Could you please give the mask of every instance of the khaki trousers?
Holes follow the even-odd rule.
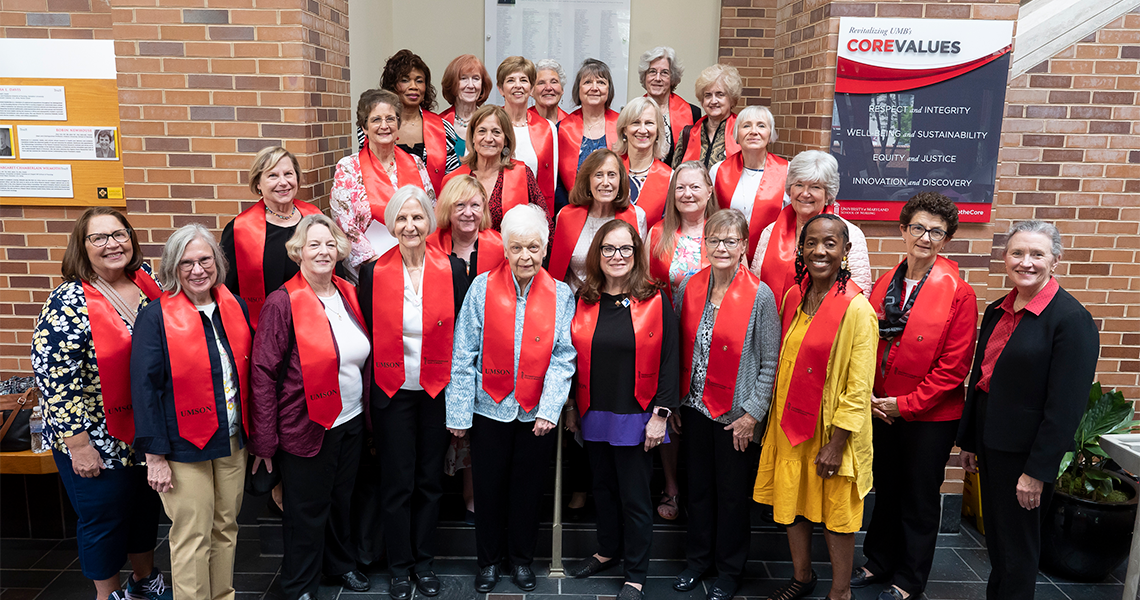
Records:
[[[230,438],[230,456],[196,463],[169,462],[174,489],[160,495],[166,512],[172,522],[169,537],[171,552],[171,571],[174,600],[232,600],[236,597],[233,582],[234,563],[238,533],[237,517],[241,507],[247,461],[247,451],[239,447],[239,434]]]

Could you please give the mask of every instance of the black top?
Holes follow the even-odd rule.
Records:
[[[614,296],[602,293],[600,298],[598,318],[591,347],[590,374],[590,409],[620,414],[637,414],[645,412],[635,398],[636,367],[635,362],[636,345],[631,308],[621,303],[625,296]],[[679,405],[679,338],[677,321],[669,300],[662,295],[662,324],[661,355],[656,394],[650,406],[662,406],[675,411]]]
[[[677,144],[672,143],[670,139],[669,149],[667,155],[661,160],[667,165],[673,165],[674,154],[677,149]],[[702,117],[702,112],[700,108],[693,104],[689,103],[692,119],[694,123]],[[685,131],[683,127],[681,131]]]
[[[295,232],[297,225],[283,227],[267,222],[263,257],[262,270],[266,297],[296,275],[299,271],[299,265],[287,256],[285,245]],[[239,282],[233,229],[235,221],[231,220],[224,228],[221,238],[221,247],[228,264],[225,285],[234,294],[240,296],[241,292]],[[346,274],[342,262],[337,262],[335,274],[343,278]]]
[[[424,142],[421,142],[411,146],[404,144],[397,144],[397,147],[409,154],[417,157],[426,164],[426,146]]]

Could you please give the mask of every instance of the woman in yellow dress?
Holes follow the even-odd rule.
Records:
[[[862,525],[863,499],[872,487],[871,401],[877,330],[876,315],[847,270],[847,254],[851,248],[845,223],[834,215],[822,214],[807,222],[801,233],[796,261],[796,285],[788,291],[784,303],[783,336],[772,415],[768,420],[754,492],[754,501],[772,506],[775,522],[786,525],[794,569],[793,578],[768,597],[772,600],[794,600],[812,593],[817,580],[810,559],[811,536],[815,522],[823,525],[834,573],[847,573],[852,569],[855,535]],[[849,577],[835,577],[827,598],[834,600],[848,600],[851,596]]]

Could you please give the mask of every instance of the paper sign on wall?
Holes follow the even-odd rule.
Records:
[[[37,165],[20,164],[0,164],[0,197],[57,198],[74,198],[70,165],[41,164]]]
[[[21,159],[70,160],[114,160],[118,159],[115,127],[84,127],[26,126],[22,125],[18,127],[19,150]]]

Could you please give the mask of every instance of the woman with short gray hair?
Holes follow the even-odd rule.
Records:
[[[778,139],[771,110],[762,106],[746,106],[736,117],[732,135],[742,151],[714,165],[710,171],[720,208],[733,208],[739,210],[749,222],[750,246],[745,256],[751,258],[757,245],[762,231],[774,221],[784,206],[786,197],[784,187],[788,166],[788,160],[769,152],[770,144]]]
[[[170,537],[173,587],[177,598],[217,598],[234,596],[233,572],[238,530],[237,517],[243,496],[247,454],[249,381],[252,334],[245,304],[222,284],[228,265],[210,230],[193,222],[173,232],[163,249],[160,276],[166,293],[140,311],[136,321],[131,352],[131,392],[135,424],[134,450],[146,454],[149,485],[158,492],[171,522]]]
[[[684,129],[702,117],[701,109],[673,93],[681,81],[684,70],[673,48],[666,46],[658,46],[647,51],[641,55],[638,66],[639,81],[646,92],[646,96],[656,102],[663,116],[664,127],[660,133],[666,142],[666,151],[663,160],[667,165],[672,165],[674,150]]]
[[[535,62],[536,74],[536,80],[532,90],[532,95],[535,101],[535,109],[545,118],[555,125],[569,114],[558,106],[563,96],[563,89],[567,81],[566,75],[560,63],[553,59],[547,58]]]
[[[769,286],[775,295],[777,305],[782,308],[785,293],[794,285],[796,250],[802,227],[812,218],[822,213],[836,213],[835,200],[839,190],[838,162],[829,153],[810,150],[798,154],[788,165],[784,192],[791,201],[778,214],[774,222],[765,227],[752,255],[751,271]],[[844,219],[852,248],[844,258],[846,269],[851,272],[851,279],[868,298],[873,283],[865,235],[857,226]]]

